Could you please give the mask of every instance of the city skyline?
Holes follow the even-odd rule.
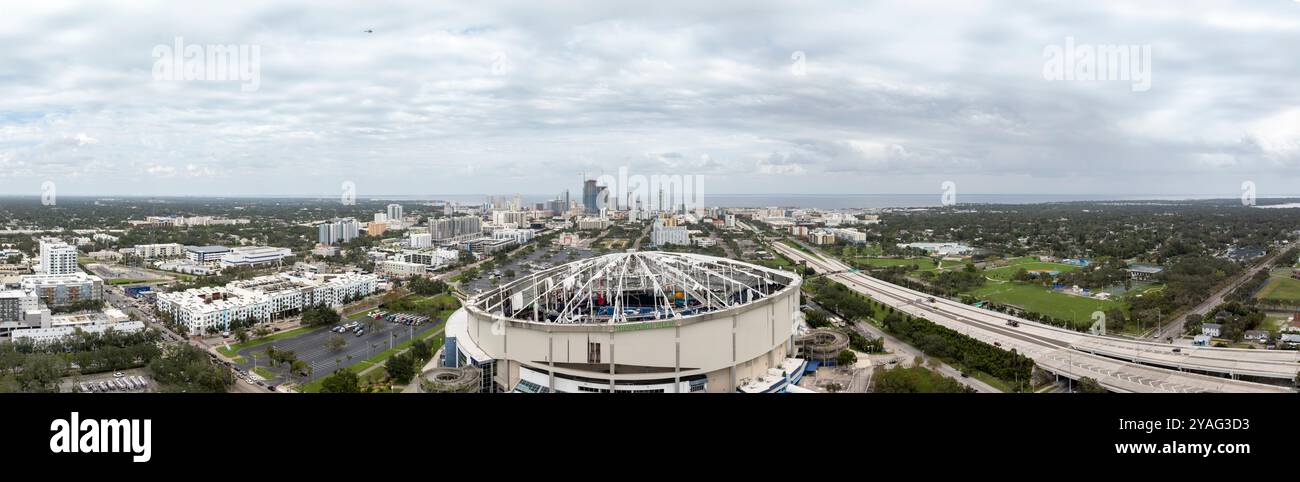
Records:
[[[1256,183],[1259,197],[1284,196],[1300,177],[1300,91],[1293,82],[1300,70],[1282,46],[1300,41],[1300,4],[1244,2],[1061,5],[1048,2],[887,5],[702,5],[684,2],[663,6],[546,5],[491,3],[451,7],[405,3],[393,10],[345,6],[310,10],[307,3],[270,6],[239,2],[219,7],[151,5],[81,7],[55,2],[7,7],[14,13],[0,20],[0,63],[14,69],[1,77],[0,195],[39,196],[47,180],[64,196],[329,196],[351,181],[360,197],[482,194],[527,189],[539,195],[577,189],[577,175],[615,174],[621,166],[641,175],[697,175],[715,194],[938,194],[943,181],[954,181],[961,193],[1238,197],[1243,181]],[[194,47],[211,55],[214,46],[235,46],[257,79],[177,81],[178,72],[158,72],[170,52]],[[1132,47],[1134,70],[1115,80],[1076,80],[1087,72],[1068,70],[1054,79],[1056,58]]]

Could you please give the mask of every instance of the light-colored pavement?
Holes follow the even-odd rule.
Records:
[[[1300,356],[1299,352],[1229,349],[1199,347],[1173,352],[1173,345],[1125,340],[1084,334],[1016,318],[937,297],[930,303],[930,295],[893,285],[851,270],[848,266],[830,258],[818,258],[775,242],[774,248],[791,258],[805,261],[810,268],[898,310],[936,323],[988,343],[997,343],[1031,357],[1041,366],[1069,378],[1106,376],[1098,382],[1117,391],[1224,391],[1241,392],[1264,391],[1291,392],[1290,388],[1188,373],[1138,364],[1132,361],[1239,375],[1267,376],[1289,380],[1294,379]],[[1098,356],[1117,349],[1131,353],[1129,362]],[[1017,327],[1006,326],[1009,319],[1019,321]]]

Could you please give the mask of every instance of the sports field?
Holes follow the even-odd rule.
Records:
[[[1087,327],[1091,325],[1092,312],[1113,309],[1123,309],[1124,305],[1117,301],[1096,299],[1059,293],[1048,290],[1039,285],[1014,283],[991,283],[970,293],[977,298],[1020,307],[1027,310],[1060,319],[1068,320],[1078,327]]]
[[[1285,302],[1300,303],[1300,280],[1295,279],[1288,276],[1272,276],[1256,296],[1260,299]]]
[[[1042,270],[1045,271],[1055,271],[1061,273],[1069,272],[1078,269],[1078,266],[1060,263],[1041,262],[1033,258],[1017,258],[1012,260],[1010,265],[986,270],[985,275],[992,279],[1006,281],[1011,279],[1019,269],[1023,268],[1028,271]]]

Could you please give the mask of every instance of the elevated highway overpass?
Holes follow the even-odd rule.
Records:
[[[1111,390],[1119,392],[1292,392],[1288,387],[1235,380],[1240,375],[1292,381],[1300,367],[1300,352],[1199,347],[1178,347],[1168,344],[1086,334],[1035,322],[937,297],[929,303],[930,295],[873,278],[829,257],[816,255],[775,242],[775,249],[793,259],[804,261],[808,267],[897,310],[920,317],[988,343],[997,343],[1008,350],[1013,348],[1031,358],[1042,368],[1071,379],[1092,378]],[[1017,320],[1018,327],[1008,326],[1008,320]],[[1228,379],[1207,374],[1228,375]]]

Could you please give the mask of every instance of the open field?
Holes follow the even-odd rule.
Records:
[[[1272,276],[1256,296],[1256,298],[1266,300],[1296,303],[1300,303],[1300,280],[1295,279],[1288,276]]]
[[[934,259],[926,257],[916,258],[886,258],[864,257],[856,257],[851,261],[854,263],[874,267],[882,267],[909,266],[916,265],[918,270],[930,270],[935,269],[937,265]]]
[[[1032,258],[1018,258],[1018,262],[1001,267],[987,270],[985,272],[986,276],[992,279],[1006,281],[1011,279],[1022,268],[1028,271],[1043,270],[1063,273],[1077,270],[1078,266],[1060,263],[1054,263],[1037,261]]]
[[[1091,323],[1091,314],[1096,311],[1103,311],[1111,309],[1122,309],[1124,305],[1116,301],[1082,297],[1053,292],[1038,285],[1009,283],[989,284],[970,293],[977,298],[1020,307],[1027,310],[1060,319],[1069,320],[1077,326],[1088,327]]]

